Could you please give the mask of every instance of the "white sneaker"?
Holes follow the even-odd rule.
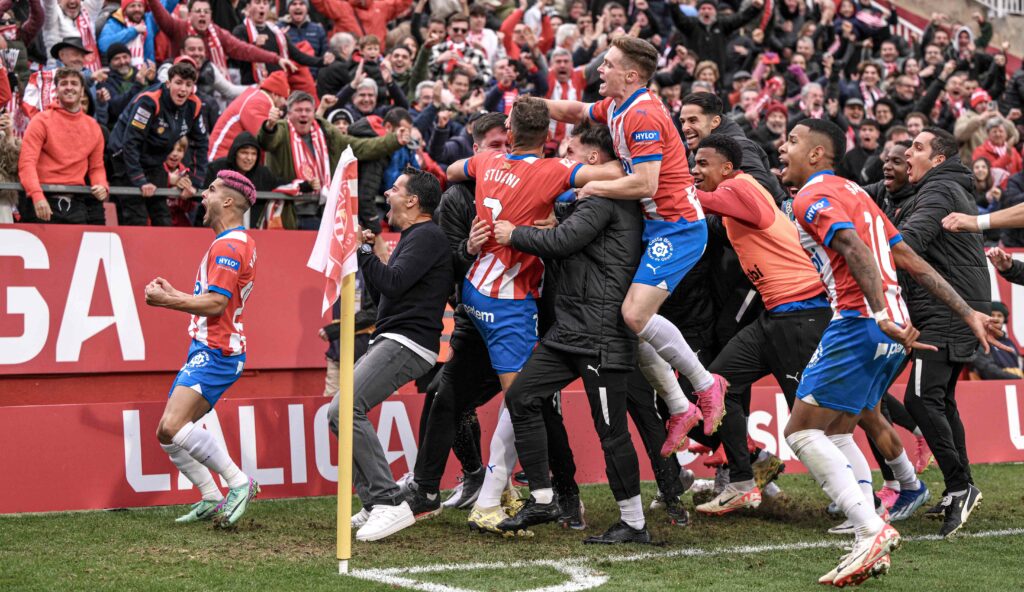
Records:
[[[355,538],[359,541],[368,542],[382,539],[415,524],[415,518],[407,502],[403,502],[397,506],[375,505],[372,510],[366,523],[358,530]]]
[[[364,507],[356,514],[351,517],[351,526],[356,529],[360,528],[365,525],[370,516],[370,511]]]

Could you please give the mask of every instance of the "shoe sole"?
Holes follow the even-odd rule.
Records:
[[[902,536],[896,532],[896,536],[890,540],[886,551],[869,564],[864,566],[858,571],[843,577],[838,577],[831,583],[837,587],[842,587],[860,584],[872,577],[877,577],[888,572],[889,566],[884,563],[883,559],[889,556],[902,546]]]
[[[407,515],[404,519],[393,524],[383,531],[372,535],[360,536],[358,532],[356,535],[356,540],[362,542],[373,542],[390,536],[416,523],[415,517],[411,515]]]
[[[442,508],[439,508],[425,512],[422,512],[418,514],[414,514],[414,520],[417,522],[429,519],[438,516],[442,512]]]
[[[980,491],[973,505],[967,509],[967,515],[962,517],[959,525],[943,537],[945,539],[950,539],[961,529],[975,509],[979,506],[983,498],[982,494]]]
[[[697,512],[703,515],[714,516],[719,516],[747,509],[756,509],[760,506],[761,502],[759,499],[758,501],[746,503],[740,506],[732,506],[727,508],[717,509],[703,508],[699,505],[696,509]]]
[[[718,413],[713,414],[711,421],[708,421],[708,417],[703,408],[699,406],[704,416],[704,434],[707,436],[714,434],[722,424],[726,412],[725,403],[726,392],[730,383],[720,376],[715,375],[716,382],[721,379],[722,385],[721,389],[722,393],[721,407]]]

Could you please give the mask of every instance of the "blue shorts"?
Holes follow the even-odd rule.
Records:
[[[905,348],[884,334],[873,319],[859,318],[842,318],[831,321],[823,334],[820,343],[803,373],[796,395],[800,399],[807,403],[831,409],[852,413],[875,407],[898,372],[906,355]]]
[[[464,280],[462,292],[462,305],[485,340],[494,370],[500,374],[521,371],[538,341],[537,306],[532,296],[521,300],[491,298],[480,293],[469,281]]]
[[[633,282],[658,287],[671,293],[702,256],[707,244],[707,230],[706,221],[702,219],[692,223],[682,219],[676,222],[656,221],[646,220],[644,229],[643,238],[647,245],[639,266],[633,278]]]
[[[214,350],[197,341],[193,340],[188,352],[187,361],[177,375],[170,389],[169,397],[178,385],[190,388],[199,394],[213,407],[226,390],[236,382],[242,372],[246,358],[245,353],[234,356],[225,356],[218,350]]]

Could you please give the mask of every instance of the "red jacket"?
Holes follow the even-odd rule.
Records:
[[[1008,177],[1018,173],[1024,168],[1024,162],[1022,162],[1022,156],[1008,142],[1005,146],[1005,152],[1001,157],[996,151],[990,140],[986,140],[983,144],[975,149],[972,155],[972,162],[984,157],[990,162],[991,168],[1001,168],[1009,172]]]
[[[216,34],[222,46],[227,57],[240,61],[276,64],[281,59],[280,55],[265,50],[240,40],[227,31],[211,23],[205,37],[211,34]],[[171,42],[172,56],[180,55],[183,41],[191,32],[190,22],[173,16],[164,8],[160,0],[147,0],[149,9],[152,13],[162,33],[165,33]],[[210,41],[206,39],[207,60],[211,59]]]
[[[28,196],[36,203],[45,199],[41,184],[51,184],[85,186],[88,175],[88,186],[108,186],[103,160],[105,144],[99,124],[82,110],[71,114],[57,103],[53,103],[48,108],[32,118],[24,135],[18,166],[20,180]],[[75,139],[69,143],[68,138]]]
[[[260,127],[266,119],[273,105],[270,95],[256,87],[251,87],[238,96],[227,106],[218,119],[210,135],[209,162],[227,156],[236,137],[243,131],[249,131],[254,137],[258,136]]]
[[[358,6],[346,0],[312,0],[313,7],[322,14],[333,21],[333,33],[348,32],[352,34],[358,39],[366,35],[375,35],[381,41],[382,49],[386,42],[389,22],[394,20],[412,6],[412,0],[365,0]]]
[[[513,33],[515,28],[522,20],[524,13],[523,9],[515,9],[501,25],[500,30],[504,35],[503,42],[508,58],[512,60],[520,60],[521,48],[513,42]],[[538,48],[542,54],[547,54],[554,45],[555,39],[555,35],[548,15],[543,15],[541,22],[541,31],[538,41]]]

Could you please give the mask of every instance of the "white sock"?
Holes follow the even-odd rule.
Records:
[[[638,353],[639,365],[640,370],[647,380],[666,404],[670,414],[674,415],[686,412],[690,404],[683,391],[670,364],[658,355],[654,348],[647,342],[640,340]]]
[[[616,501],[620,511],[620,516],[622,521],[634,529],[642,529],[645,525],[645,521],[641,498],[640,494],[624,500]]]
[[[897,458],[891,460],[887,459],[885,462],[891,469],[896,479],[899,481],[901,490],[905,489],[909,491],[919,489],[921,485],[913,465],[910,461],[904,449]]]
[[[193,422],[188,422],[172,439],[173,443],[181,447],[194,459],[209,469],[223,477],[232,489],[248,485],[249,479],[230,458],[227,452],[207,430],[197,428]]]
[[[649,343],[662,358],[689,380],[695,390],[700,391],[707,389],[713,384],[712,375],[705,369],[676,326],[664,317],[655,314],[638,335],[643,340]]]
[[[762,462],[768,459],[771,455],[771,453],[764,449],[761,449],[758,455],[756,460],[759,462]]]
[[[854,525],[858,536],[870,536],[884,527],[884,523],[876,514],[873,502],[866,500],[845,457],[821,430],[807,429],[792,434],[785,439],[790,447],[826,493],[837,505]]]
[[[193,458],[190,454],[177,444],[160,444],[177,468],[198,488],[203,500],[220,501],[223,497],[211,473],[208,469]]]
[[[491,508],[499,505],[502,493],[510,482],[511,472],[515,465],[517,458],[514,442],[515,438],[514,431],[509,413],[502,402],[500,415],[490,445],[490,451],[486,474],[478,499],[475,505],[481,508]]]
[[[869,465],[862,452],[857,445],[852,434],[838,434],[827,437],[844,456],[852,470],[859,486],[866,499],[873,507],[874,501],[872,477]]]
[[[534,498],[537,503],[542,504],[548,504],[552,502],[554,493],[552,488],[545,488],[541,489],[531,490],[531,494]]]
[[[901,486],[899,481],[895,480],[884,480],[884,486],[888,488],[897,492],[901,491]]]

